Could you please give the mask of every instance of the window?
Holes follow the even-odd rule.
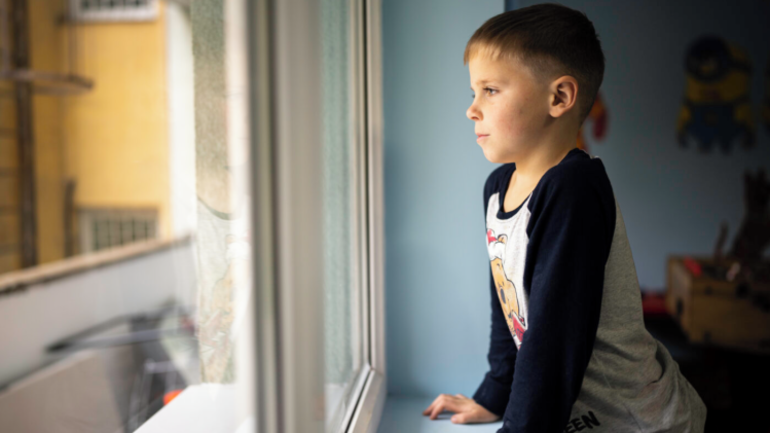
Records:
[[[379,69],[379,1],[328,0],[320,2],[299,1],[273,2],[272,33],[255,31],[256,68],[253,74],[256,98],[254,131],[264,133],[255,137],[255,157],[254,198],[255,242],[275,239],[273,246],[260,246],[276,253],[262,255],[256,262],[255,272],[257,317],[258,340],[255,383],[259,384],[255,418],[266,431],[273,425],[282,425],[288,431],[340,433],[376,430],[386,393],[385,382],[382,259],[381,87]],[[247,28],[258,29],[270,28],[257,7]],[[264,307],[277,299],[277,316]],[[258,99],[270,94],[271,100]],[[322,281],[324,290],[317,290]]]
[[[24,2],[0,1],[0,20],[11,35],[14,71],[30,68],[16,59],[35,58],[35,68],[46,73],[87,77],[93,85],[79,93],[61,92],[35,96],[34,104],[26,104],[38,77],[6,73],[8,96],[0,104],[0,129],[27,128],[36,134],[18,134],[33,151],[35,171],[18,169],[17,134],[0,144],[0,165],[26,182],[25,195],[11,182],[0,199],[16,216],[28,208],[27,232],[14,226],[0,235],[0,246],[19,243],[40,257],[11,268],[0,285],[0,326],[22,332],[0,335],[0,341],[13,355],[0,362],[0,389],[16,389],[16,395],[0,393],[0,403],[36,402],[0,421],[0,430],[43,431],[50,425],[95,425],[98,430],[149,433],[172,431],[264,431],[350,433],[376,428],[385,398],[381,139],[378,0],[89,0],[45,2],[27,10]],[[84,22],[149,20],[141,25],[80,25]],[[87,390],[99,402],[66,399],[75,390]],[[49,417],[28,416],[44,405]],[[51,371],[63,372],[60,386]]]

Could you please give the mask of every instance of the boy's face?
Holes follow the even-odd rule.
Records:
[[[475,122],[475,131],[477,135],[477,143],[481,146],[486,158],[492,163],[503,163],[514,162],[538,145],[549,117],[548,102],[548,85],[537,80],[529,68],[517,61],[506,59],[493,59],[483,55],[477,55],[469,61],[471,89],[474,93],[473,101],[466,113],[467,117]]]

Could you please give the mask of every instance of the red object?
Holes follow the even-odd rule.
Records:
[[[168,392],[164,395],[163,402],[164,402],[164,406],[168,404],[169,403],[180,394],[183,390],[179,389],[180,390],[176,390]]]
[[[643,316],[664,316],[668,315],[668,313],[665,304],[665,294],[654,294],[642,293]]]
[[[696,277],[700,277],[702,273],[702,269],[699,263],[690,257],[684,257],[683,262],[684,266]]]
[[[606,136],[608,120],[608,115],[607,110],[600,92],[598,93],[595,99],[595,101],[589,114],[589,116],[593,121],[593,137],[597,140],[602,140]]]
[[[524,341],[523,340],[523,336],[526,331],[521,324],[518,318],[514,314],[513,321],[515,333],[520,342]]]
[[[593,129],[593,134],[596,139],[601,139],[605,137],[607,126],[607,117],[605,113],[603,116],[599,117],[594,120]]]

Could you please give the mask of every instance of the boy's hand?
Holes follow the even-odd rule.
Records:
[[[470,423],[484,423],[498,421],[500,417],[490,412],[472,399],[468,398],[461,394],[457,394],[453,396],[446,394],[440,394],[423,413],[423,415],[429,415],[431,420],[435,420],[440,413],[445,410],[456,413],[450,418],[453,423],[463,424]]]

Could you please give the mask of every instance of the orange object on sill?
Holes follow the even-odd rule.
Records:
[[[168,404],[169,403],[181,393],[184,390],[180,389],[179,390],[175,390],[165,393],[163,400],[164,404],[164,406]]]

